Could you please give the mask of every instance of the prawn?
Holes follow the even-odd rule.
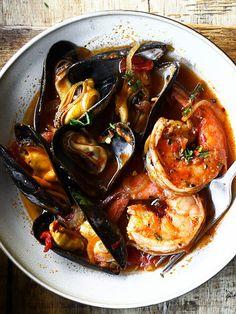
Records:
[[[192,194],[198,192],[219,174],[221,170],[227,170],[227,164],[228,152],[225,132],[220,120],[210,104],[207,100],[201,100],[190,106],[188,102],[186,102],[182,92],[176,99],[181,101],[181,104],[186,104],[185,111],[186,115],[182,116],[182,121],[169,120],[164,118],[159,118],[155,125],[151,134],[147,140],[146,145],[146,168],[151,179],[163,188],[166,188],[175,193],[180,194]]]
[[[127,234],[131,245],[147,253],[154,255],[167,255],[186,250],[195,237],[196,237],[204,223],[205,219],[205,211],[198,195],[194,195],[192,196],[173,196],[160,199],[160,197],[148,204],[143,202],[128,206],[127,213],[129,215],[129,219],[127,227]]]
[[[199,195],[185,196],[180,196],[174,195],[167,190],[164,190],[155,183],[151,181],[147,173],[143,172],[133,174],[129,174],[122,182],[120,190],[114,194],[115,198],[114,203],[111,204],[108,211],[109,215],[115,217],[117,221],[123,212],[127,209],[128,222],[126,228],[128,239],[128,245],[132,246],[146,253],[154,255],[171,254],[186,249],[191,242],[197,235],[204,223],[206,214]],[[119,194],[119,200],[116,199]],[[128,199],[130,201],[123,201]]]

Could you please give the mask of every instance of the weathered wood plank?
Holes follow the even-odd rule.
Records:
[[[192,24],[207,24],[235,26],[236,24],[236,0],[191,0],[185,1],[171,0],[159,1],[153,0],[149,1],[150,8],[150,12],[166,16],[185,23]]]
[[[38,34],[46,28],[35,28],[13,27],[0,27],[0,56],[1,54],[0,63],[1,68],[11,56],[21,47],[32,38]],[[211,40],[215,43],[224,51],[236,62],[236,27],[221,27],[206,25],[189,25]]]
[[[104,10],[113,10],[118,9],[131,10],[148,11],[148,0],[143,0],[137,1],[133,0],[129,1],[115,0],[105,0],[101,1],[87,0],[70,0],[66,1],[62,0],[47,0],[43,1],[33,0],[26,0],[22,1],[14,0],[3,0],[3,25],[14,25],[37,26],[50,26],[65,19],[85,13],[94,12]],[[35,11],[35,15],[31,13]]]
[[[10,28],[0,27],[0,57],[1,55],[0,62],[0,68],[5,64],[14,53],[32,38],[38,34],[44,29],[40,29],[18,28]]]
[[[8,312],[6,312],[7,306],[7,301],[8,279],[8,259],[0,249],[0,313],[4,314]]]
[[[138,1],[132,0],[128,1],[116,0],[105,0],[101,1],[85,0],[70,0],[66,1],[60,0],[47,0],[43,1],[33,0],[26,0],[22,1],[14,0],[2,0],[2,12],[0,16],[3,25],[45,26],[49,26],[67,18],[89,12],[95,12],[101,10],[128,9],[133,10],[148,11],[169,17],[185,23],[198,23],[222,25],[236,25],[236,0],[190,0],[186,1],[170,0],[161,1],[151,0],[142,0]],[[30,13],[35,12],[35,14]]]
[[[68,314],[80,313],[103,314],[108,314],[112,313],[121,314],[139,314],[143,313],[156,314],[162,313],[175,314],[187,314],[191,313],[202,314],[222,314],[220,313],[234,314],[236,306],[236,257],[228,266],[212,279],[193,291],[179,298],[157,305],[147,307],[143,307],[135,309],[117,310],[105,309],[84,305],[64,299],[48,291],[35,283],[21,272],[17,267],[13,266],[13,276],[14,280],[11,287],[12,300],[15,300],[12,304],[11,313],[18,314],[24,313],[25,314],[41,314],[45,313],[49,314],[53,313]]]

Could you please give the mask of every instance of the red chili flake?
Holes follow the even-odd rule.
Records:
[[[46,231],[42,232],[42,233],[40,237],[40,239],[45,241],[45,243],[44,252],[48,252],[52,247],[53,246],[52,241],[52,237],[49,231]]]
[[[117,241],[111,245],[111,248],[114,250],[118,248],[120,244],[121,240],[119,240]]]
[[[152,60],[146,59],[140,56],[133,56],[132,61],[132,70],[135,71],[151,71],[153,68],[154,64]],[[123,72],[126,70],[126,58],[123,58],[120,63],[120,71]]]

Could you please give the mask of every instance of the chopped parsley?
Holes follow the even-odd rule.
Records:
[[[44,3],[45,7],[49,8],[49,6],[45,1]]]
[[[115,125],[111,123],[109,123],[109,127],[114,130],[115,130]]]
[[[186,148],[180,155],[181,158],[184,159],[188,162],[190,162],[195,156],[198,157],[203,158],[207,158],[209,155],[209,151],[205,150],[200,146],[196,146],[194,145],[190,148]]]
[[[207,151],[202,151],[199,153],[199,157],[203,158],[207,158],[209,155],[209,151],[205,150]]]
[[[75,119],[71,119],[69,123],[70,125],[74,125],[82,127],[84,127],[92,124],[93,116],[91,112],[88,113],[86,112],[84,117],[80,120]]]
[[[184,159],[188,162],[190,162],[194,157],[194,150],[187,148],[183,151],[182,155]]]
[[[162,240],[162,236],[157,233],[154,233],[154,235],[156,239],[156,240],[161,241]]]
[[[127,70],[123,76],[122,78],[128,81],[128,82],[132,80],[133,78],[133,71],[131,70]]]
[[[136,80],[136,82],[134,82],[131,86],[132,90],[135,92],[141,89],[142,87],[142,82],[140,80]]]
[[[73,197],[79,204],[80,205],[93,205],[93,204],[86,196],[82,195],[80,191],[76,190],[78,191],[71,191]]]
[[[204,91],[204,88],[202,84],[200,83],[198,83],[189,97],[190,100],[193,101]]]
[[[183,116],[187,116],[192,110],[192,105],[190,105],[188,106],[184,108],[183,107],[182,114]]]
[[[128,84],[132,89],[135,92],[143,88],[141,87],[143,86],[141,80],[136,80],[134,77],[133,71],[131,70],[127,70],[123,76],[122,78],[126,80]]]

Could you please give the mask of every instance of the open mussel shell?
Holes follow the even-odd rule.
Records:
[[[94,204],[90,201],[87,202],[85,197],[81,202],[81,195],[71,189],[71,193],[75,201],[80,207],[84,213],[90,224],[98,236],[102,241],[105,246],[119,265],[122,269],[125,268],[127,261],[127,250],[126,245],[124,239],[119,230],[117,226],[108,219],[102,207]]]
[[[55,199],[51,197],[49,193],[40,186],[37,181],[32,178],[11,156],[9,152],[2,146],[0,144],[0,155],[9,174],[14,183],[19,190],[33,203],[41,207],[45,207],[51,212],[55,214],[63,213],[65,210],[59,202]]]
[[[150,133],[153,127],[159,116],[160,109],[160,105],[162,101],[162,100],[174,82],[178,75],[180,66],[178,62],[174,61],[172,62],[166,62],[159,65],[155,65],[155,67],[153,71],[157,71],[158,77],[158,79],[162,81],[160,91],[155,95],[152,98],[153,101],[151,109],[148,113],[148,115],[146,119],[145,125],[142,130],[143,131],[137,132],[136,133],[134,129],[133,131],[136,139],[137,146],[145,140]],[[134,107],[134,103],[133,105],[129,107]],[[132,98],[130,101],[133,102]]]
[[[81,265],[84,266],[91,268],[95,270],[99,270],[111,274],[116,274],[118,275],[120,271],[118,268],[114,269],[102,267],[98,265],[90,263],[82,254],[83,253],[75,252],[71,252],[63,249],[55,245],[51,248],[53,252],[63,257]],[[43,246],[45,244],[43,240],[39,238],[43,232],[49,230],[49,225],[54,221],[55,217],[55,216],[49,213],[45,212],[36,218],[33,224],[32,230],[35,237]]]
[[[45,107],[46,103],[51,100],[56,98],[55,79],[55,70],[58,63],[60,61],[66,56],[69,55],[69,62],[71,63],[76,62],[77,58],[76,50],[77,46],[71,42],[67,41],[59,41],[54,44],[50,49],[44,62],[43,71],[41,80],[40,93],[38,101],[35,109],[34,118],[34,127],[37,132],[41,132],[44,130],[43,123],[44,119],[48,112]]]
[[[64,214],[70,212],[70,205],[69,203],[70,199],[68,198],[67,202],[60,202],[54,197],[44,188],[31,176],[30,172],[26,171],[24,167],[14,159],[8,151],[2,146],[0,146],[0,155],[13,181],[19,190],[33,203],[41,207],[46,207],[48,211],[54,214]],[[32,127],[19,123],[14,126],[15,137],[18,143],[19,147],[34,147],[38,148],[43,151],[46,157],[55,171],[50,152],[44,145],[43,141],[40,134],[36,133]],[[60,180],[62,176],[62,171],[59,167],[55,172],[58,178],[58,174],[60,174]]]
[[[70,67],[68,75],[71,82],[74,83],[85,79],[89,77],[93,78],[95,82],[99,82],[105,80],[109,77],[116,76],[119,74],[119,65],[121,58],[127,56],[130,51],[130,47],[126,48],[121,48],[112,50],[97,54],[91,57],[81,60],[74,64]],[[145,43],[141,45],[139,49],[137,50],[136,55],[142,56],[148,59],[156,61],[160,59],[164,54],[167,48],[166,44],[159,42],[153,42]]]
[[[135,139],[132,130],[126,125],[122,123],[116,123],[105,131],[102,137],[103,139],[102,143],[94,140],[85,128],[80,128],[77,126],[66,125],[58,129],[55,134],[52,143],[52,152],[55,158],[65,169],[78,185],[85,194],[95,199],[100,199],[109,191],[132,156],[135,149]],[[90,166],[92,162],[94,167]]]

